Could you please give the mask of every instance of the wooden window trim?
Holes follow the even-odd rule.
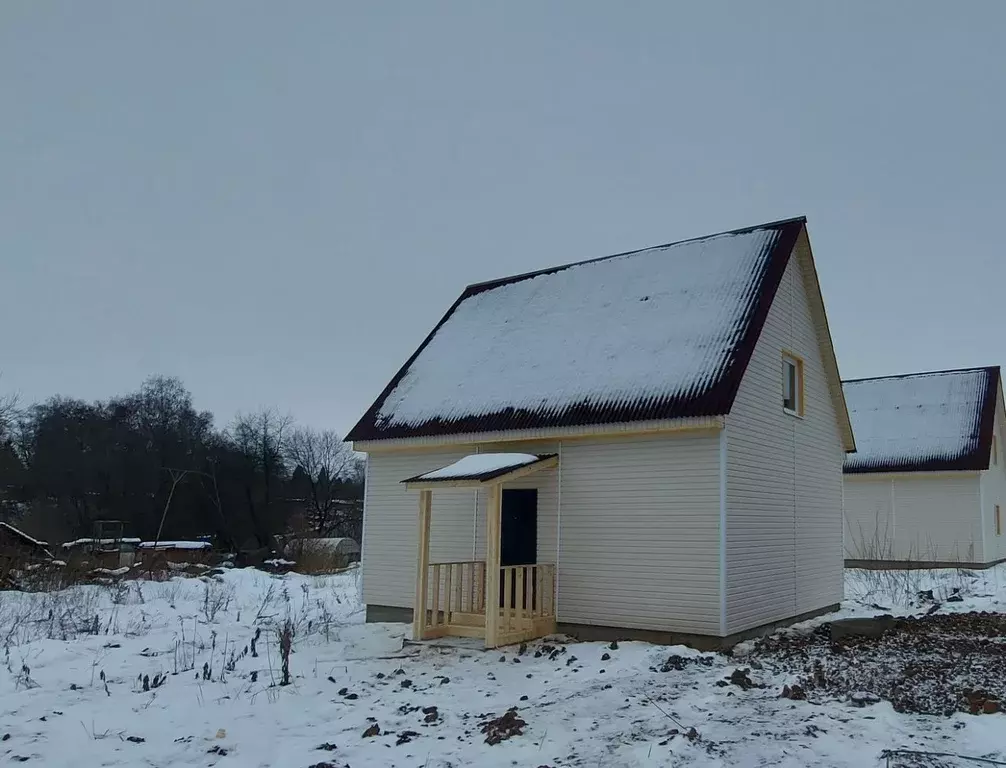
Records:
[[[788,362],[795,364],[796,374],[796,410],[787,408],[783,405],[784,412],[792,416],[799,418],[803,418],[805,413],[805,373],[804,358],[786,349],[782,350],[781,361],[784,364]]]
[[[1001,512],[1000,505],[996,504],[994,508],[995,516],[995,532],[997,536],[1002,536],[1002,529]]]
[[[992,464],[997,466],[998,462],[998,449],[997,444],[998,442],[997,437],[994,433],[992,443]]]

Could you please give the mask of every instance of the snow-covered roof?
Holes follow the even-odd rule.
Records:
[[[47,542],[41,541],[34,538],[15,527],[5,522],[0,522],[0,527],[22,540],[29,545],[44,549],[48,547]]]
[[[186,550],[193,550],[210,549],[212,545],[208,542],[200,541],[144,541],[137,545],[139,549],[144,549],[167,550],[171,549]]]
[[[403,480],[402,483],[414,483],[468,481],[484,482],[507,475],[515,470],[555,458],[555,454],[539,455],[519,453],[484,453],[468,455],[444,467]]]
[[[805,223],[802,218],[642,250],[470,286],[346,438],[359,441],[463,433],[718,415],[728,413],[793,247]]]
[[[990,367],[845,381],[843,388],[856,440],[857,452],[846,456],[845,473],[907,471],[939,471],[988,469],[999,377],[999,367]]]
[[[68,549],[79,546],[90,545],[109,546],[118,543],[130,545],[138,545],[141,539],[133,537],[124,537],[119,539],[111,538],[104,538],[100,539],[88,538],[81,538],[61,544],[63,548]]]

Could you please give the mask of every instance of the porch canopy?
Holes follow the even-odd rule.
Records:
[[[407,489],[420,491],[416,587],[413,616],[413,635],[416,640],[429,639],[446,635],[484,637],[486,647],[490,648],[540,637],[555,631],[555,564],[538,563],[501,567],[501,536],[502,484],[536,472],[557,467],[560,460],[556,454],[483,453],[466,456],[451,464],[401,481]],[[443,563],[429,563],[429,545],[433,490],[458,488],[486,489],[488,493],[486,509],[486,560]]]
[[[448,487],[461,488],[477,488],[492,484],[498,484],[524,476],[531,473],[557,466],[558,458],[556,454],[539,455],[518,453],[486,453],[469,455],[442,468],[403,480],[409,490],[431,490]]]

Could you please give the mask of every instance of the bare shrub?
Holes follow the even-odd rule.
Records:
[[[325,574],[337,572],[343,568],[345,557],[320,547],[299,546],[291,549],[290,557],[295,561],[294,571],[305,574]]]
[[[205,583],[202,607],[203,613],[208,623],[214,623],[219,612],[228,610],[234,597],[235,591],[232,586],[209,578]]]
[[[292,652],[292,645],[294,632],[292,623],[288,618],[278,632],[281,661],[281,678],[280,685],[286,686],[290,684],[290,656]]]
[[[182,589],[182,582],[177,579],[170,579],[160,583],[156,594],[158,598],[166,601],[172,609],[177,609],[177,601]]]
[[[976,575],[964,564],[975,560],[975,546],[973,541],[966,546],[962,558],[960,542],[955,542],[950,551],[941,551],[939,546],[928,534],[924,544],[918,536],[904,548],[896,547],[893,532],[885,520],[882,525],[879,515],[874,531],[865,531],[860,524],[857,534],[853,534],[853,550],[857,559],[875,563],[877,567],[859,567],[851,569],[851,585],[854,597],[862,601],[884,602],[885,606],[913,606],[931,587],[934,601],[941,602],[954,595],[963,596],[972,593]],[[936,563],[950,563],[942,568],[934,567]]]

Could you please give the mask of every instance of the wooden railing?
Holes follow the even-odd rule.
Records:
[[[484,615],[485,607],[485,561],[460,561],[445,563],[434,563],[429,566],[430,596],[428,602],[430,613],[429,627],[435,628],[442,624],[447,625],[458,623],[469,625],[473,623],[469,617],[473,614]]]
[[[497,635],[495,639],[486,638],[493,646],[537,637],[554,630],[555,612],[555,565],[544,563],[501,567],[498,580],[499,592],[495,597],[487,594],[486,561],[458,561],[429,564],[428,569],[427,613],[423,617],[421,636],[425,639],[449,635],[475,637],[486,637],[486,608],[488,599],[491,608],[494,602],[498,612]]]
[[[501,616],[499,630],[503,637],[516,632],[524,632],[532,628],[537,620],[555,616],[555,565],[542,563],[528,565],[506,566],[501,568],[500,583],[500,594]]]

